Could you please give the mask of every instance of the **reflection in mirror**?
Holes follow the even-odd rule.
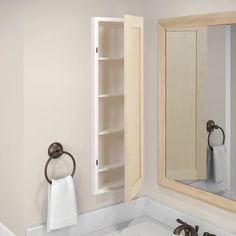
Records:
[[[166,177],[231,199],[236,200],[236,157],[236,123],[232,121],[236,120],[236,66],[233,65],[236,63],[236,25],[218,25],[214,26],[174,29],[168,29],[166,33]]]

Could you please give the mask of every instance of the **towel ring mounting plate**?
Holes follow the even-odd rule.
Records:
[[[56,159],[60,157],[62,152],[63,152],[63,147],[60,143],[56,142],[55,142],[51,144],[48,149],[48,155],[54,159]]]

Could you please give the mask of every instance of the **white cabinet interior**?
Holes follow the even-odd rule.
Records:
[[[94,193],[99,194],[124,188],[126,181],[130,191],[133,186],[142,179],[142,131],[141,117],[142,115],[142,84],[143,76],[142,65],[143,19],[139,17],[129,16],[122,18],[113,18],[95,17],[92,19],[93,27],[93,43],[92,47],[94,66],[94,125],[94,153],[93,157],[94,181]],[[132,103],[131,93],[137,96]],[[135,125],[126,125],[133,119]],[[132,23],[137,23],[141,24],[131,28]],[[133,138],[132,136],[135,132],[139,137]],[[128,178],[125,178],[126,173],[131,173]],[[132,117],[132,113],[139,117]],[[133,103],[135,109],[130,109],[131,108]],[[128,194],[129,198],[134,194]],[[132,43],[129,38],[132,37]],[[129,111],[126,111],[129,105]],[[134,168],[130,168],[133,164]],[[132,50],[135,50],[134,54]]]

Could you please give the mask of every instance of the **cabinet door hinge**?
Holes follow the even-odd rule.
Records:
[[[98,160],[96,160],[96,164],[98,167]]]
[[[98,53],[98,47],[96,47],[96,53]]]

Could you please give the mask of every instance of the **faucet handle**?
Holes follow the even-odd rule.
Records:
[[[181,224],[183,225],[187,225],[188,224],[180,219],[177,219],[176,221]],[[199,228],[199,226],[197,225],[194,227],[196,232],[198,232]]]
[[[199,228],[199,226],[197,224],[195,227],[196,232],[198,232]]]
[[[179,219],[175,220],[179,223],[184,225],[185,224],[187,223],[185,221],[184,223],[181,219],[177,218]]]
[[[204,232],[203,236],[217,236],[217,235],[209,233],[210,232]]]

